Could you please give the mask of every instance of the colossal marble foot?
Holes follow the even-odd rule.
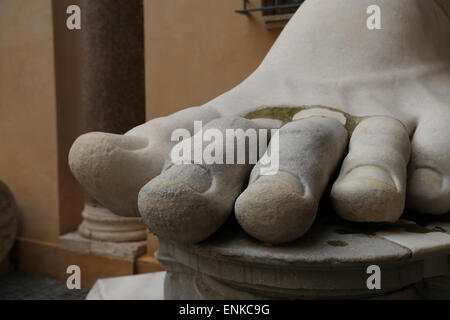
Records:
[[[337,213],[344,219],[359,222],[395,222],[405,209],[425,214],[446,214],[450,209],[450,0],[345,0],[306,0],[288,24],[260,66],[241,84],[200,107],[189,108],[167,117],[155,119],[128,132],[125,136],[91,133],[81,137],[75,142],[68,157],[73,173],[89,193],[102,204],[115,213],[128,216],[142,215],[150,229],[159,236],[178,241],[197,242],[208,238],[235,210],[237,220],[247,232],[262,241],[276,243],[294,240],[306,232],[314,219],[319,201],[328,182],[332,185],[330,197]],[[169,164],[161,174],[164,162],[177,142],[170,138],[175,129],[187,129],[192,133],[194,120],[200,120],[222,131],[227,128],[270,128],[257,121],[250,122],[235,117],[279,119],[285,123],[277,136],[279,140],[280,171],[271,176],[259,174],[260,163],[252,170],[251,165]],[[368,30],[367,25],[367,8],[371,5],[379,5],[383,24],[381,30]],[[337,181],[330,181],[334,170],[338,175]],[[330,108],[298,108],[318,105]]]

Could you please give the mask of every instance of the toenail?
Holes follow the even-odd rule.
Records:
[[[168,181],[169,180],[184,184],[193,190],[199,193],[203,193],[207,191],[210,187],[212,183],[212,179],[210,173],[207,169],[202,166],[193,164],[185,164],[181,165],[174,165],[169,168],[163,173]]]
[[[380,182],[388,185],[397,189],[396,185],[391,175],[384,169],[377,166],[368,165],[364,166],[361,166],[353,169],[342,178],[341,182],[345,181],[346,182],[353,180],[361,179],[366,180],[372,180]]]
[[[419,190],[427,193],[428,194],[434,194],[436,195],[441,193],[442,185],[442,175],[437,171],[431,168],[417,168],[412,174],[409,178],[408,183],[408,187],[412,190]]]
[[[294,186],[297,194],[304,195],[305,189],[302,182],[300,178],[293,174],[289,172],[280,170],[276,175],[269,176],[265,175],[260,175],[250,183],[253,184],[267,184],[271,186],[275,184],[278,189],[284,186]]]

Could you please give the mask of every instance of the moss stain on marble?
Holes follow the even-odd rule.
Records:
[[[266,118],[282,121],[284,125],[285,124],[292,121],[293,116],[297,113],[305,109],[304,107],[288,107],[281,106],[277,107],[265,107],[251,112],[245,115],[244,117],[251,120],[251,119]]]
[[[318,105],[304,106],[298,106],[294,107],[284,106],[269,106],[258,109],[244,115],[244,118],[251,120],[252,119],[265,118],[282,121],[284,125],[285,124],[292,121],[293,117],[299,112],[305,110],[317,108],[327,109],[336,112],[343,114],[346,119],[346,123],[345,126],[350,135],[355,128],[365,117],[359,117],[353,116],[336,108]]]

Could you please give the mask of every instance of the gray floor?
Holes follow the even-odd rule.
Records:
[[[66,285],[53,279],[37,275],[16,271],[0,277],[0,300],[81,300],[85,298],[89,290],[87,289],[75,290],[69,290]]]

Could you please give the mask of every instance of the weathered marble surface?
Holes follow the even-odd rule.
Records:
[[[354,130],[350,139],[348,153],[344,160],[340,170],[339,176],[332,186],[331,195],[334,207],[339,215],[346,220],[362,222],[396,222],[404,211],[406,195],[407,167],[411,153],[411,147],[408,133],[405,127],[400,121],[386,117],[369,117],[361,121]]]
[[[179,143],[179,145],[188,144],[192,153],[187,155],[191,158],[184,164],[175,164],[169,155],[164,169],[160,175],[148,183],[140,190],[138,203],[140,212],[146,224],[159,236],[185,242],[198,242],[212,235],[227,219],[233,212],[235,200],[245,186],[246,181],[241,177],[248,177],[252,168],[251,164],[226,164],[227,152],[226,144],[222,141],[214,141],[220,148],[221,154],[216,156],[221,157],[221,163],[208,164],[204,163],[198,164],[193,163],[197,137],[195,136]],[[225,117],[209,122],[203,130],[215,130],[219,132],[225,137],[227,129],[257,130],[262,128],[258,122],[238,117]],[[245,145],[245,136],[236,141]],[[205,141],[199,146],[203,148],[210,144]],[[233,149],[234,155],[238,152]],[[248,154],[248,147],[245,153]]]
[[[13,196],[11,192],[7,186],[0,180],[0,263],[4,270],[2,271],[7,271],[7,267],[9,264],[8,255],[14,243],[16,237],[18,225],[18,217],[16,204]]]
[[[269,145],[270,150],[273,143],[277,143],[280,156],[278,172],[272,175],[263,175],[261,161],[255,165],[251,173],[248,186],[237,199],[235,205],[235,214],[239,223],[246,232],[263,242],[274,243],[280,243],[293,241],[307,232],[314,221],[320,200],[328,183],[330,177],[337,168],[346,149],[348,134],[343,125],[333,118],[315,116],[291,122],[281,128],[276,139],[272,139]]]

